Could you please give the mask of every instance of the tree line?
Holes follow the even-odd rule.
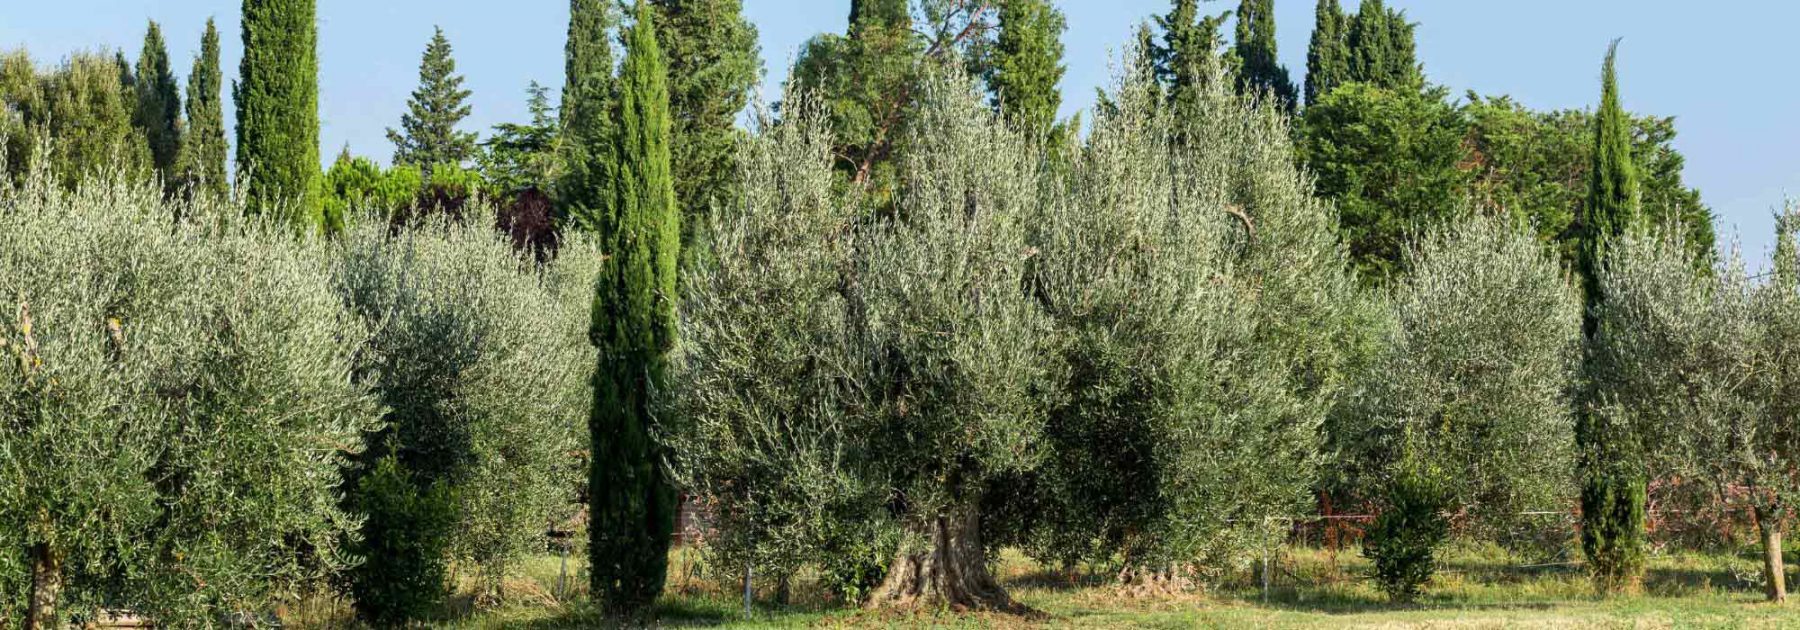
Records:
[[[1139,27],[1122,75],[1084,118],[1060,120],[1064,17],[1047,0],[854,0],[845,31],[808,40],[778,101],[738,127],[761,62],[739,0],[571,0],[562,94],[529,87],[530,122],[497,126],[485,140],[459,127],[470,111],[447,34],[432,35],[387,168],[345,150],[329,169],[319,169],[316,10],[311,0],[245,0],[235,178],[227,178],[216,29],[209,22],[182,101],[158,24],[150,24],[139,60],[84,52],[43,71],[21,52],[0,58],[9,255],[22,271],[34,255],[68,263],[5,275],[18,303],[6,347],[19,362],[2,395],[23,441],[8,469],[57,471],[0,498],[14,589],[0,617],[56,626],[59,608],[127,604],[170,620],[252,609],[300,586],[330,584],[354,594],[359,617],[382,626],[419,619],[441,600],[451,557],[475,567],[487,601],[549,523],[585,517],[591,596],[608,615],[643,614],[662,591],[680,493],[711,508],[714,559],[781,581],[813,565],[842,596],[871,605],[1020,610],[987,571],[988,554],[1004,544],[1059,564],[1108,563],[1141,589],[1177,589],[1242,570],[1324,497],[1377,508],[1364,548],[1389,594],[1410,599],[1431,576],[1433,549],[1455,532],[1524,549],[1555,548],[1560,529],[1519,515],[1580,503],[1580,543],[1602,590],[1629,589],[1642,574],[1651,479],[1706,479],[1718,502],[1749,501],[1762,528],[1771,598],[1783,598],[1780,536],[1796,471],[1783,425],[1794,418],[1797,280],[1793,212],[1784,213],[1770,280],[1752,284],[1737,259],[1717,260],[1711,213],[1682,179],[1672,120],[1622,111],[1609,52],[1597,111],[1533,112],[1502,96],[1452,100],[1426,79],[1405,14],[1366,0],[1353,15],[1321,0],[1302,86],[1277,61],[1272,0],[1248,0],[1212,16],[1185,0]],[[106,438],[108,409],[148,417],[105,467],[69,471],[53,454]],[[247,269],[299,299],[217,312],[187,306],[273,289],[230,285]],[[260,395],[298,390],[291,423],[233,424]],[[272,331],[265,346],[168,334],[183,326]],[[119,340],[144,337],[198,363],[174,372]],[[217,505],[219,483],[306,501]],[[57,274],[90,274],[112,294],[58,293]],[[205,532],[261,511],[285,515],[222,540]],[[183,441],[208,429],[243,436],[223,455]],[[121,270],[133,256],[167,262],[168,275],[141,279]],[[231,376],[273,367],[288,375],[228,387]],[[240,249],[278,241],[269,258],[230,263]],[[105,534],[148,528],[157,535],[138,545]],[[109,254],[151,225],[160,236]],[[264,484],[233,463],[276,472]],[[333,444],[315,452],[253,446]]]

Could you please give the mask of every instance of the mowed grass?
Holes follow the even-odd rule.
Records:
[[[1015,597],[1041,614],[1031,617],[985,614],[867,612],[843,605],[806,578],[793,584],[789,606],[775,606],[772,585],[759,584],[758,607],[750,619],[743,614],[740,575],[718,575],[690,550],[677,550],[672,556],[669,586],[653,615],[628,625],[662,627],[779,628],[821,627],[1076,628],[1339,628],[1777,628],[1800,627],[1800,605],[1780,606],[1763,603],[1753,555],[1674,554],[1655,557],[1641,593],[1604,599],[1596,597],[1579,567],[1571,563],[1532,564],[1491,548],[1460,548],[1446,552],[1441,571],[1418,602],[1404,606],[1390,604],[1365,577],[1370,565],[1354,551],[1286,550],[1272,562],[1271,587],[1265,596],[1259,576],[1249,572],[1226,587],[1193,593],[1140,595],[1117,586],[1105,575],[1048,571],[1018,553],[1004,553],[999,575]],[[509,604],[483,613],[455,603],[440,625],[449,628],[587,628],[615,626],[585,606],[585,591],[572,558],[569,591],[557,592],[558,558],[534,558],[521,578],[508,584]]]

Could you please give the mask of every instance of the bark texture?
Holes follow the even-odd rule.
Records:
[[[24,630],[55,630],[61,628],[58,618],[57,608],[63,586],[61,559],[54,549],[44,542],[32,547],[30,555],[32,577],[28,611],[24,623]]]
[[[1758,507],[1756,511],[1757,522],[1761,535],[1764,559],[1765,591],[1770,602],[1784,603],[1786,596],[1781,523],[1774,510]]]
[[[995,611],[1029,615],[1030,609],[1014,601],[988,570],[985,552],[979,533],[979,513],[970,510],[960,514],[938,516],[930,522],[928,535],[929,545],[923,550],[902,549],[890,567],[883,583],[867,604],[867,608],[927,609],[940,608],[958,611]]]

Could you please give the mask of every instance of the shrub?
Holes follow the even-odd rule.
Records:
[[[437,484],[421,489],[392,456],[381,459],[359,482],[353,496],[353,508],[365,518],[360,537],[351,549],[362,561],[350,572],[348,582],[359,618],[379,627],[396,627],[424,618],[440,605],[447,590],[448,546],[458,518],[455,499],[447,484]]]
[[[1383,592],[1396,602],[1411,602],[1435,572],[1435,551],[1448,535],[1448,523],[1442,512],[1448,505],[1449,494],[1442,484],[1442,472],[1422,463],[1410,462],[1399,470],[1388,484],[1384,509],[1368,532],[1363,554],[1374,562],[1373,577]]]

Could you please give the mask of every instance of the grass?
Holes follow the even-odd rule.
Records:
[[[1682,553],[1655,557],[1639,594],[1602,599],[1595,596],[1579,567],[1569,564],[1531,565],[1491,547],[1466,547],[1449,550],[1425,595],[1411,606],[1392,605],[1364,579],[1370,565],[1354,551],[1286,550],[1275,563],[1266,600],[1259,579],[1247,576],[1238,584],[1190,594],[1138,597],[1112,585],[1104,575],[1052,573],[1013,551],[1005,553],[997,570],[1014,597],[1043,614],[1035,618],[983,614],[923,613],[914,615],[862,611],[836,602],[816,584],[803,579],[795,584],[790,606],[774,606],[770,588],[760,589],[754,619],[744,618],[739,580],[711,572],[691,550],[677,550],[672,556],[668,588],[652,617],[636,623],[660,627],[776,628],[826,627],[1061,628],[1273,628],[1351,627],[1370,628],[1627,628],[1800,627],[1800,605],[1784,607],[1764,603],[1755,580],[1756,559],[1752,556]],[[603,627],[610,625],[579,602],[586,598],[579,583],[559,598],[555,586],[561,565],[555,556],[530,561],[521,578],[508,583],[509,606],[477,613],[460,604],[441,623],[441,627],[550,629]]]

